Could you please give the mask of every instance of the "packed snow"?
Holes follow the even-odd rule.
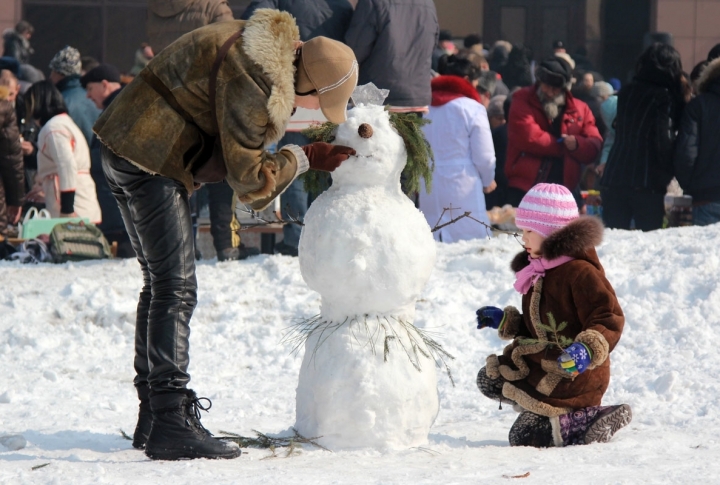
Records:
[[[415,305],[433,270],[436,250],[431,231],[423,215],[401,191],[400,174],[408,159],[404,142],[391,126],[388,113],[383,106],[364,105],[348,111],[348,121],[338,127],[335,143],[353,148],[358,152],[333,172],[333,185],[316,199],[305,216],[300,243],[300,269],[305,282],[321,295],[321,313],[302,327],[308,337],[297,390],[296,429],[305,436],[320,436],[318,443],[335,450],[351,448],[402,449],[424,445],[439,408],[435,364],[426,343],[413,325]]]
[[[223,461],[152,462],[120,435],[120,430],[133,433],[137,410],[132,368],[135,304],[142,281],[138,264],[131,260],[30,266],[0,261],[0,437],[0,483],[115,484],[133,483],[294,484],[340,483],[386,484],[513,483],[533,484],[608,483],[714,483],[720,473],[718,432],[720,425],[720,357],[716,344],[720,336],[720,256],[714,248],[720,238],[720,225],[655,231],[651,233],[608,231],[598,253],[628,318],[624,334],[612,357],[612,381],[603,403],[630,403],[634,421],[606,444],[547,449],[509,448],[506,435],[516,415],[512,409],[481,397],[474,380],[487,355],[504,346],[492,331],[475,329],[474,312],[480,305],[519,305],[508,264],[520,246],[510,237],[437,245],[437,264],[417,304],[416,325],[431,332],[457,358],[450,363],[456,387],[438,370],[440,409],[426,446],[400,451],[355,450],[331,452],[305,446],[286,457],[287,449],[250,449],[239,459]],[[296,320],[319,313],[320,297],[303,283],[297,258],[264,255],[240,262],[203,261],[198,265],[199,303],[191,324],[191,387],[214,402],[210,413],[203,413],[203,424],[216,434],[223,430],[251,436],[253,429],[269,434],[287,434],[295,419],[295,395],[302,358],[280,341]]]

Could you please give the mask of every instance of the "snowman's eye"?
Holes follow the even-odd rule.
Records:
[[[366,139],[372,137],[373,133],[373,131],[372,126],[366,123],[364,123],[359,126],[358,131],[359,136]]]

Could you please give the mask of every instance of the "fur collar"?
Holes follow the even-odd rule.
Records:
[[[442,75],[431,79],[432,99],[431,106],[441,106],[455,99],[462,97],[466,97],[481,102],[479,95],[476,90],[469,81],[458,76],[448,75]]]
[[[698,93],[705,93],[709,91],[711,85],[720,80],[720,58],[718,58],[709,63],[703,70],[701,75],[697,81]]]
[[[560,256],[567,256],[588,261],[596,266],[600,266],[594,248],[602,242],[604,228],[602,223],[598,218],[591,216],[581,216],[563,228],[553,233],[542,242],[540,253],[545,259],[554,259]],[[527,252],[523,251],[517,254],[511,264],[511,269],[517,273],[529,264]]]
[[[260,66],[272,83],[271,93],[268,99],[267,107],[269,116],[269,124],[266,136],[266,144],[271,144],[279,140],[283,135],[293,109],[295,98],[295,69],[294,65],[295,57],[294,41],[300,41],[299,30],[294,19],[289,13],[270,9],[258,9],[246,23],[243,35],[243,50],[252,61]]]

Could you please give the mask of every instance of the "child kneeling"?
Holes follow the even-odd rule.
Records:
[[[500,355],[490,355],[478,375],[477,386],[486,397],[513,405],[521,413],[508,433],[511,446],[551,447],[609,441],[615,432],[628,424],[632,416],[629,405],[600,406],[610,378],[610,353],[619,341],[624,325],[624,316],[612,287],[606,278],[594,247],[602,241],[603,227],[599,219],[587,216],[579,217],[576,203],[569,190],[557,184],[537,184],[525,195],[516,212],[516,225],[523,230],[524,251],[514,258],[510,267],[516,274],[515,289],[522,294],[522,314],[515,307],[483,307],[477,311],[478,328],[489,327],[497,329],[501,339],[513,341]]]

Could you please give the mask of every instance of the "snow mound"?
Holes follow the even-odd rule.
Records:
[[[417,305],[416,325],[434,334],[456,358],[451,364],[456,387],[441,375],[437,382],[442,404],[425,447],[397,452],[357,450],[330,453],[308,447],[292,457],[268,459],[270,451],[251,449],[238,460],[151,463],[120,435],[119,428],[132,433],[137,415],[137,401],[132,384],[133,321],[122,322],[135,306],[142,283],[139,265],[133,261],[27,266],[0,261],[0,396],[9,391],[9,402],[0,402],[0,428],[3,434],[21,434],[28,442],[20,452],[0,448],[0,483],[104,483],[243,484],[291,483],[299,485],[323,483],[468,484],[514,482],[503,477],[530,474],[517,482],[526,485],[578,483],[716,483],[719,472],[720,395],[720,253],[714,248],[720,238],[720,224],[703,228],[680,228],[646,233],[608,230],[598,253],[626,315],[625,333],[612,354],[612,379],[603,403],[627,403],[633,407],[633,422],[606,444],[540,450],[508,447],[507,435],[516,412],[480,396],[474,380],[487,355],[504,347],[493,331],[476,331],[473,312],[482,305],[519,305],[520,297],[513,289],[509,261],[521,248],[511,237],[437,245],[437,262]],[[296,257],[262,256],[234,263],[198,263],[199,303],[191,324],[191,387],[214,401],[211,411],[203,414],[203,424],[216,434],[222,429],[251,437],[253,428],[266,433],[286,431],[295,419],[295,395],[302,358],[280,342],[295,318],[316,315],[321,298],[303,282]],[[97,324],[90,307],[116,311],[116,320]],[[56,373],[55,383],[42,376],[46,369]],[[80,293],[65,294],[70,284]],[[52,463],[33,472],[32,466]]]

